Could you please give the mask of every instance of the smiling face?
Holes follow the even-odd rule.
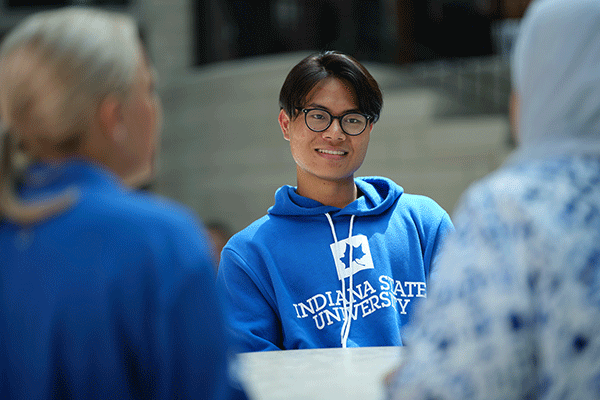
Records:
[[[302,192],[304,187],[313,187],[317,184],[329,183],[354,185],[354,174],[362,164],[366,155],[372,127],[371,123],[359,136],[349,136],[343,132],[337,118],[324,132],[313,132],[305,124],[304,113],[299,112],[295,118],[290,118],[283,109],[279,115],[279,122],[285,139],[289,141],[292,155],[297,165],[298,192]],[[351,112],[360,112],[354,92],[344,81],[331,77],[320,81],[309,93],[304,104],[304,108],[316,108],[325,110],[336,116]]]

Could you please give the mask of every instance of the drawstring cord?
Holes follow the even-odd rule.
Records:
[[[346,300],[346,291],[345,278],[342,272],[340,279],[342,282],[342,294],[344,305],[343,314],[344,320],[340,334],[341,336],[341,342],[342,348],[346,348],[352,319],[352,309],[354,301],[353,296],[353,268],[352,264],[353,256],[352,233],[355,215],[352,215],[350,221],[348,240],[348,245],[350,246],[349,253],[349,266],[350,270],[349,281],[349,301]],[[332,218],[329,213],[325,213],[331,229],[334,241],[334,254],[336,261],[340,259],[338,252],[338,248],[337,244],[338,242]]]
[[[355,217],[356,216],[352,215],[350,221],[349,233],[348,238],[348,245],[350,246],[349,253],[349,266],[350,270],[349,283],[349,287],[350,295],[348,311],[347,316],[347,321],[345,327],[346,328],[344,331],[344,326],[342,326],[343,335],[342,340],[342,347],[346,349],[346,345],[350,330],[350,326],[352,321],[353,314],[352,310],[354,301],[353,296],[353,257],[353,249],[352,238],[353,222]]]

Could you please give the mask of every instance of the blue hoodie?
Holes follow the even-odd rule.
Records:
[[[192,214],[177,204],[125,188],[116,177],[93,165],[82,161],[72,161],[58,166],[38,165],[27,176],[22,194],[23,199],[41,199],[73,187],[79,194],[78,202],[63,213],[34,225],[22,227],[0,220],[0,398],[28,400],[58,398],[83,399],[185,398],[202,399],[231,398],[234,390],[228,386],[226,368],[227,350],[223,341],[224,328],[214,285],[214,269],[203,229],[195,222]]]
[[[428,278],[444,238],[454,228],[447,213],[431,199],[423,196],[404,194],[402,188],[385,177],[355,178],[360,197],[343,209],[325,205],[297,194],[294,187],[284,185],[276,192],[274,205],[266,215],[232,237],[222,252],[217,282],[217,287],[226,304],[228,318],[238,352],[283,349],[402,345],[402,329],[407,323],[415,305],[426,297]]]

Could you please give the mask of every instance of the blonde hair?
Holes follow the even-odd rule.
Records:
[[[37,155],[36,151],[41,144],[49,144],[60,152],[66,154],[75,152],[87,133],[92,117],[103,99],[109,94],[126,97],[134,80],[141,53],[139,34],[135,22],[128,15],[84,7],[71,7],[35,14],[29,17],[8,35],[0,47],[0,119],[4,126],[0,128],[0,219],[7,219],[20,224],[34,223],[69,207],[75,199],[69,192],[45,202],[25,203],[18,198],[15,191],[16,182],[23,170]]]

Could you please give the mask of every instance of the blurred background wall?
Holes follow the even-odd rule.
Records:
[[[384,111],[372,134],[368,155],[358,175],[383,175],[395,180],[408,192],[429,195],[451,213],[460,195],[470,184],[498,167],[514,146],[507,117],[510,82],[508,55],[521,18],[529,0],[76,0],[0,0],[0,36],[32,12],[70,5],[91,5],[128,12],[138,19],[150,52],[160,76],[159,87],[165,110],[160,172],[149,189],[185,203],[192,208],[206,221],[217,220],[228,224],[235,232],[262,215],[272,203],[275,190],[283,184],[295,185],[295,165],[277,124],[279,89],[291,67],[313,51],[335,49],[349,53],[365,63],[382,87],[384,95]]]

